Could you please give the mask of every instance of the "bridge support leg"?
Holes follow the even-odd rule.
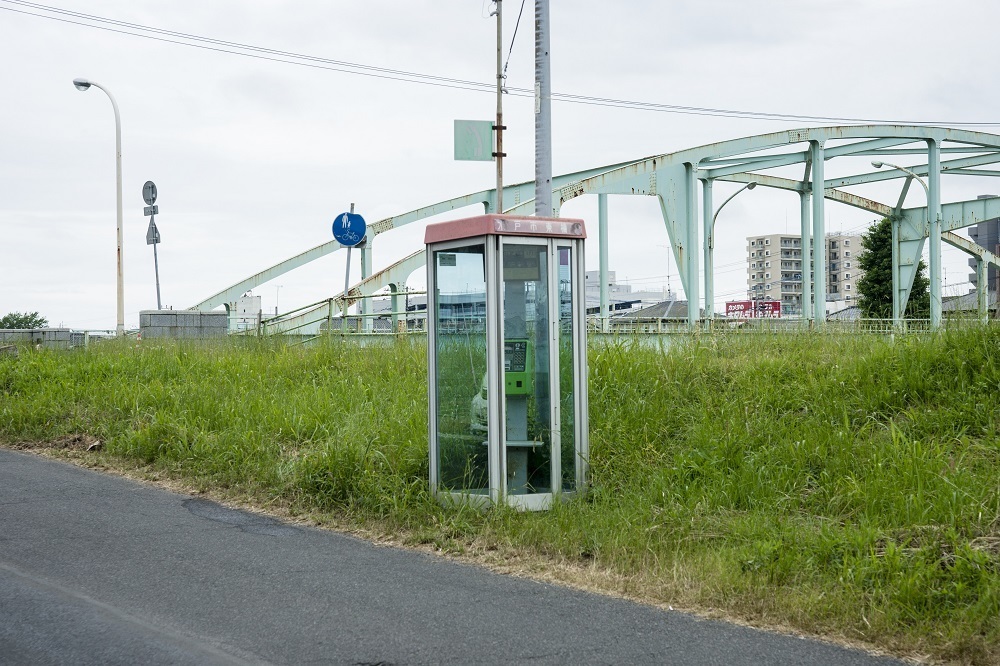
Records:
[[[903,328],[903,313],[905,305],[903,301],[903,281],[901,267],[900,238],[900,222],[895,215],[890,220],[891,238],[892,286],[892,316],[894,329],[901,332]]]
[[[703,224],[703,233],[705,308],[705,316],[707,320],[707,326],[710,330],[715,316],[714,297],[714,249],[715,241],[713,223],[714,214],[713,191],[713,181],[705,178],[702,182],[703,188],[702,196]]]
[[[930,276],[930,322],[932,331],[940,328],[942,321],[942,309],[941,276],[942,272],[941,255],[941,236],[940,145],[936,139],[928,139],[928,218],[930,225],[929,270]]]
[[[811,232],[811,208],[810,193],[806,191],[800,191],[800,234],[802,290],[800,307],[801,317],[805,320],[812,321],[814,313],[812,306],[812,271],[809,260]]]
[[[599,254],[600,306],[600,314],[599,318],[602,333],[607,333],[609,329],[610,306],[609,301],[608,277],[609,270],[608,263],[609,259],[608,234],[608,213],[607,194],[598,194]]]
[[[399,286],[395,283],[391,283],[389,287],[391,295],[390,301],[391,313],[391,327],[393,333],[399,333],[399,325],[400,299]]]
[[[698,254],[696,250],[698,246],[699,226],[697,222],[698,203],[696,169],[696,165],[689,163],[685,163],[685,187],[686,191],[684,217],[685,231],[684,235],[687,252],[687,262],[686,267],[687,277],[688,323],[691,331],[697,330],[700,317],[699,309],[700,304],[698,270]]]
[[[821,326],[826,320],[826,280],[825,203],[824,147],[822,141],[811,141],[812,159],[812,199],[813,227],[812,248],[814,315],[815,326]],[[803,247],[804,264],[806,260],[806,251]]]
[[[988,323],[989,316],[988,301],[989,288],[988,281],[988,263],[981,257],[976,257],[976,268],[977,284],[976,288],[977,294],[977,310],[980,321],[984,324]]]
[[[361,248],[361,275],[362,281],[372,275],[372,252],[373,238],[369,238],[364,247]],[[367,298],[361,298],[358,308],[363,323],[362,330],[367,333],[372,332],[373,326],[373,319],[367,315],[371,315],[371,299]]]

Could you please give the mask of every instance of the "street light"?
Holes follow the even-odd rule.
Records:
[[[918,182],[924,188],[927,205],[927,220],[932,224],[931,255],[931,297],[930,312],[932,328],[936,328],[940,321],[940,285],[936,284],[939,261],[935,261],[934,222],[931,218],[931,200],[929,188],[922,178],[910,169],[897,165],[880,161],[871,161],[872,166],[877,169],[887,166],[905,173]],[[894,319],[902,316],[902,305],[898,306],[900,311],[896,313],[896,292],[894,288],[894,310],[893,315]]]
[[[709,245],[710,249],[714,249],[714,229],[717,218],[723,207],[738,195],[745,190],[753,190],[757,185],[757,181],[750,181],[725,200],[716,210],[713,216],[712,223],[712,233],[709,240]]]
[[[886,166],[899,170],[907,174],[917,181],[923,188],[928,201],[930,196],[928,187],[922,178],[909,169],[890,163],[886,163],[879,161],[872,161],[871,163],[874,168],[879,169]]]
[[[115,118],[116,132],[116,173],[117,195],[117,325],[116,332],[119,337],[124,336],[124,298],[123,275],[123,229],[122,196],[121,138],[121,130],[119,110],[116,101],[111,92],[99,84],[84,78],[75,78],[72,83],[79,91],[87,91],[92,86],[100,89],[107,94],[112,104]]]
[[[714,279],[712,275],[714,271],[714,260],[715,234],[714,230],[717,218],[721,210],[734,198],[745,190],[753,190],[757,185],[757,181],[751,181],[745,184],[723,202],[715,211],[712,218],[710,232],[708,238],[708,251],[706,254],[706,268],[705,272],[706,290],[706,308],[710,319],[714,319],[715,315],[714,294]]]

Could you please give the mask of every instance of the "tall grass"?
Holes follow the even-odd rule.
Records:
[[[440,507],[427,496],[426,359],[422,343],[402,340],[383,346],[358,347],[338,340],[309,349],[265,341],[209,346],[177,344],[96,347],[87,352],[30,352],[0,360],[0,441],[15,444],[83,433],[105,440],[107,458],[136,460],[263,503],[278,500],[302,511],[331,511],[358,524],[401,533],[407,539],[459,550],[476,546],[507,548],[595,572],[590,582],[655,601],[720,610],[756,621],[871,642],[894,650],[983,663],[1000,659],[1000,333],[995,327],[908,338],[808,335],[706,336],[675,344],[665,353],[628,340],[591,349],[590,413],[593,484],[591,492],[539,515]]]

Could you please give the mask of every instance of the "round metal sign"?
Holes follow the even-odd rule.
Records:
[[[346,212],[337,216],[332,225],[332,230],[334,238],[343,246],[352,247],[358,245],[364,239],[366,231],[366,224],[364,218],[359,214]]]
[[[155,203],[157,196],[157,189],[155,185],[152,181],[146,181],[143,187],[143,198],[146,204],[151,206]]]

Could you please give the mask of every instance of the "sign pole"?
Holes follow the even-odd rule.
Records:
[[[155,185],[152,181],[147,181],[143,187],[143,199],[147,205],[144,209],[144,215],[150,217],[150,222],[147,231],[146,239],[147,245],[153,245],[154,251],[154,265],[157,300],[157,309],[162,311],[162,307],[158,269],[158,263],[157,246],[160,242],[160,235],[158,229],[155,224],[155,216],[158,212],[158,207],[155,203],[157,196],[157,189]]]
[[[354,213],[354,206],[352,202],[350,212],[338,215],[332,226],[332,230],[335,240],[347,249],[347,259],[345,273],[345,283],[343,295],[342,316],[342,323],[341,330],[342,334],[346,332],[346,322],[348,306],[348,299],[350,282],[351,248],[364,242],[367,227],[363,217]]]
[[[153,243],[154,253],[154,267],[156,288],[157,300],[157,309],[162,310],[161,294],[160,289],[160,284],[158,270],[158,259],[157,250],[158,240]],[[153,218],[151,215],[151,223],[153,223]],[[157,240],[159,235],[157,230]]]
[[[351,251],[353,246],[349,245],[347,248],[347,257],[345,275],[345,283],[343,296],[342,319],[341,333],[346,333],[346,325],[348,304],[349,280],[351,261]],[[353,214],[355,205],[352,202],[350,209],[350,213]]]

